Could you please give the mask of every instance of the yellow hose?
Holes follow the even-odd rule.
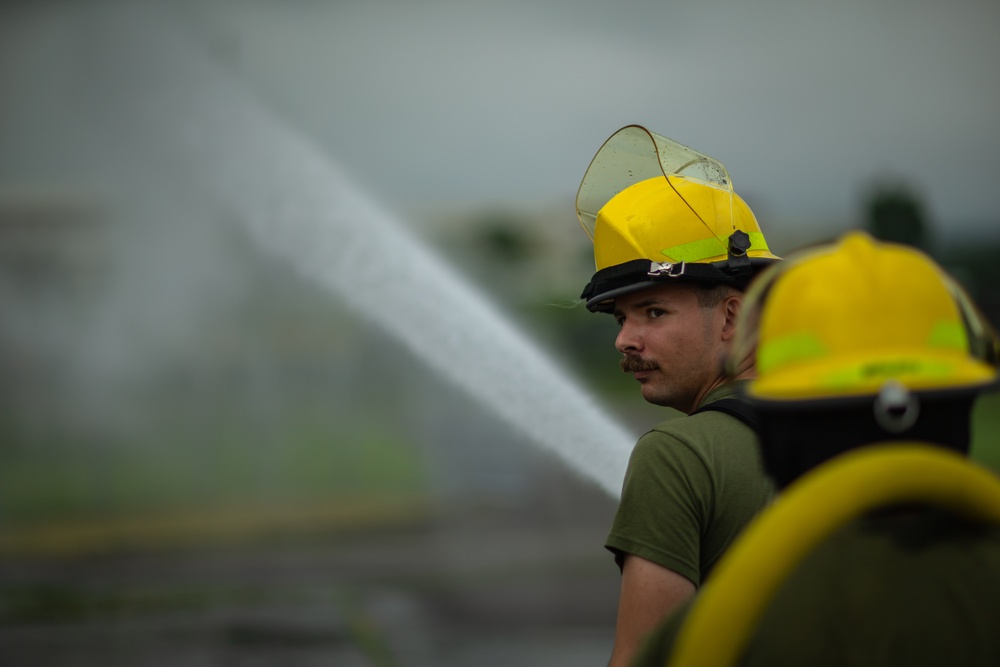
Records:
[[[1000,524],[1000,477],[956,453],[936,447],[908,443],[867,447],[842,455],[807,474],[794,483],[766,510],[754,520],[717,566],[710,581],[702,588],[683,625],[667,662],[668,667],[723,667],[737,663],[762,613],[775,591],[805,555],[841,526],[874,509],[892,504],[913,502],[941,507],[983,522]]]

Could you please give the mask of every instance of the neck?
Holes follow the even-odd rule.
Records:
[[[713,381],[707,384],[704,388],[695,398],[693,404],[682,410],[687,414],[691,414],[704,400],[706,396],[714,390],[729,383],[744,380],[754,379],[756,375],[754,364],[750,363],[738,369],[737,375],[728,375],[725,373],[721,373],[716,376]]]

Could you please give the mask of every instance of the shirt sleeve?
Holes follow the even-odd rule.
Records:
[[[697,586],[701,584],[700,549],[702,533],[712,500],[712,486],[709,471],[694,451],[681,440],[660,431],[650,431],[638,441],[631,455],[623,484],[622,497],[605,545],[613,553],[621,568],[625,553],[639,556],[669,569],[689,579]]]

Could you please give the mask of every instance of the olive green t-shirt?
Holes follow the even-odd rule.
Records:
[[[637,555],[680,574],[699,586],[723,553],[746,525],[773,497],[773,485],[763,472],[755,431],[735,417],[718,411],[707,411],[662,422],[640,438],[631,454],[623,485],[621,500],[605,544],[621,566],[625,554]],[[701,405],[727,397],[738,397],[741,383],[729,383],[710,392]]]
[[[738,665],[745,667],[788,665],[882,667],[925,665],[1000,666],[1000,527],[971,524],[937,509],[922,512],[882,513],[853,522],[822,543],[796,567],[769,602]],[[697,597],[682,606],[649,636],[630,667],[663,667],[690,608]]]

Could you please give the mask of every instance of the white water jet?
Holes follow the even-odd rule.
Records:
[[[309,279],[335,293],[358,314],[393,336],[434,370],[464,390],[544,449],[556,454],[576,472],[617,497],[634,436],[617,423],[557,365],[401,224],[349,181],[345,174],[308,140],[278,120],[182,32],[170,27],[168,18],[146,9],[125,9],[113,25],[96,25],[97,67],[106,81],[105,102],[114,96],[122,114],[114,119],[114,130],[130,140],[153,141],[152,156],[168,160],[236,212],[265,250],[283,257]],[[379,145],[392,146],[391,137],[380,137]]]

